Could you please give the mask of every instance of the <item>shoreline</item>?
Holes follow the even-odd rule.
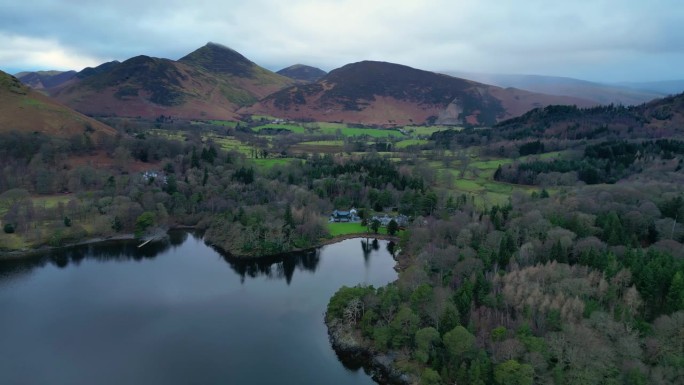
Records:
[[[345,366],[357,368],[363,368],[366,373],[377,383],[385,385],[408,385],[414,382],[412,376],[402,372],[397,369],[394,364],[395,356],[392,352],[384,353],[379,352],[372,347],[368,345],[367,341],[343,325],[339,319],[334,319],[330,321],[326,319],[324,322],[328,331],[329,340],[334,351],[338,358]]]
[[[286,252],[266,255],[252,256],[246,256],[234,255],[226,251],[215,245],[205,242],[209,246],[213,248],[220,253],[236,259],[252,260],[271,258],[288,255],[294,253],[312,251],[321,247],[343,241],[348,239],[363,238],[383,240],[398,241],[400,237],[383,234],[356,233],[340,235],[329,238],[322,238],[316,245],[305,248],[298,248]],[[16,260],[33,257],[43,253],[48,253],[53,251],[71,247],[103,243],[112,242],[133,240],[137,239],[133,233],[126,233],[107,237],[95,237],[55,247],[49,246],[42,246],[38,248],[25,250],[0,251],[0,261],[9,260]],[[189,231],[197,229],[193,226],[177,226],[169,229],[164,234],[168,234],[168,231],[183,230]],[[152,241],[158,238],[154,237],[146,241]]]
[[[271,254],[251,255],[237,255],[225,250],[219,246],[205,241],[206,244],[221,254],[229,258],[236,260],[255,260],[282,257],[293,254],[305,252],[311,252],[321,247],[350,239],[362,238],[393,241],[399,242],[399,236],[392,236],[385,234],[378,234],[354,233],[335,236],[328,238],[321,238],[316,245],[303,248],[296,248],[289,251]]]
[[[0,251],[0,261],[7,260],[15,260],[37,256],[38,254],[50,252],[57,250],[71,247],[112,242],[132,240],[136,239],[133,233],[128,233],[124,234],[120,234],[109,237],[95,237],[55,247],[51,246],[42,246],[38,248],[25,250],[15,250],[6,252]]]

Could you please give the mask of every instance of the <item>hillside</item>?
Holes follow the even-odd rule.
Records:
[[[584,109],[570,106],[551,106],[533,110],[517,118],[500,123],[494,129],[504,136],[511,139],[515,138],[536,137],[574,139],[617,138],[659,138],[680,136],[684,134],[684,93],[673,96],[654,100],[648,103],[637,106],[628,107],[618,106],[605,106]]]
[[[112,62],[84,70],[69,82],[60,87],[49,90],[57,99],[79,111],[92,116],[114,116],[155,118],[161,115],[195,119],[232,119],[237,117],[235,111],[243,106],[250,105],[268,94],[293,84],[291,80],[260,67],[229,48],[213,43],[209,43],[177,61],[140,55],[120,63]]]
[[[25,86],[15,77],[0,71],[0,132],[8,132],[13,131],[43,133],[50,136],[67,137],[75,135],[86,134],[96,139],[102,135],[116,135],[116,130],[73,110],[44,95]]]
[[[296,64],[280,70],[275,72],[279,74],[303,83],[311,83],[315,82],[324,77],[328,73],[318,68],[301,64]]]
[[[644,85],[640,87],[614,84],[605,84],[570,78],[564,77],[529,75],[490,74],[449,71],[446,74],[506,88],[511,87],[544,94],[574,97],[593,101],[600,104],[608,104],[635,105],[644,103],[654,99],[666,96],[668,92],[659,92],[656,88],[650,89]]]
[[[504,89],[392,63],[367,61],[346,65],[333,71],[315,83],[290,87],[267,97],[243,112],[265,114],[292,119],[387,125],[421,124],[428,123],[482,125],[491,125],[501,120],[519,115],[535,107],[553,104],[574,104],[586,107],[596,103],[574,98],[536,94],[514,89]]]
[[[36,71],[34,72],[23,72],[15,75],[22,83],[34,89],[39,90],[54,88],[68,81],[77,75],[77,71]]]

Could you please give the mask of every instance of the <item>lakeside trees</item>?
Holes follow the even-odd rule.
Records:
[[[346,319],[344,329],[349,333],[358,333],[372,348],[382,352],[391,351],[400,370],[413,374],[423,384],[456,383],[498,384],[602,384],[676,384],[684,374],[681,330],[669,340],[663,339],[684,317],[683,286],[684,258],[663,250],[659,237],[665,235],[649,224],[668,218],[656,208],[659,202],[666,207],[677,206],[677,199],[662,201],[657,192],[628,193],[624,186],[587,186],[543,198],[519,198],[506,207],[494,206],[484,214],[469,203],[443,218],[426,217],[424,222],[414,222],[407,231],[402,247],[403,264],[407,265],[396,282],[385,288],[343,288],[330,300],[336,306],[327,310],[328,321],[337,318],[336,309],[344,309],[350,301],[361,301],[361,312],[355,320]]]
[[[172,225],[189,225],[207,229],[206,241],[226,251],[238,255],[257,255],[278,253],[314,245],[329,233],[323,219],[336,207],[391,207],[400,204],[406,213],[420,213],[422,199],[431,193],[422,178],[398,169],[395,163],[372,154],[340,160],[327,155],[290,160],[292,167],[276,165],[260,168],[242,154],[224,151],[210,140],[181,142],[140,134],[132,138],[117,138],[98,145],[90,143],[84,148],[80,142],[13,133],[0,139],[0,158],[7,166],[0,171],[0,191],[5,191],[0,200],[2,220],[19,238],[6,239],[0,248],[12,249],[20,238],[23,245],[39,246],[43,244],[59,245],[76,240],[83,236],[106,236],[121,232],[135,232],[139,237],[150,229]],[[31,194],[61,194],[43,205],[34,203]],[[54,156],[56,147],[63,151],[64,157]],[[26,142],[34,144],[17,148],[12,145]],[[70,226],[65,226],[64,217],[70,218]]]

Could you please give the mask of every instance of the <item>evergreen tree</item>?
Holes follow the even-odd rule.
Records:
[[[684,274],[679,270],[673,277],[668,291],[667,300],[667,312],[672,313],[680,310],[684,310]]]
[[[389,223],[387,227],[387,231],[389,235],[395,235],[399,229],[398,223],[393,219],[389,222]]]

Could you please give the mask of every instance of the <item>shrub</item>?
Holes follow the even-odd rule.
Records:
[[[9,223],[6,223],[3,228],[5,233],[10,234],[14,233],[15,232],[15,228],[13,224]]]

